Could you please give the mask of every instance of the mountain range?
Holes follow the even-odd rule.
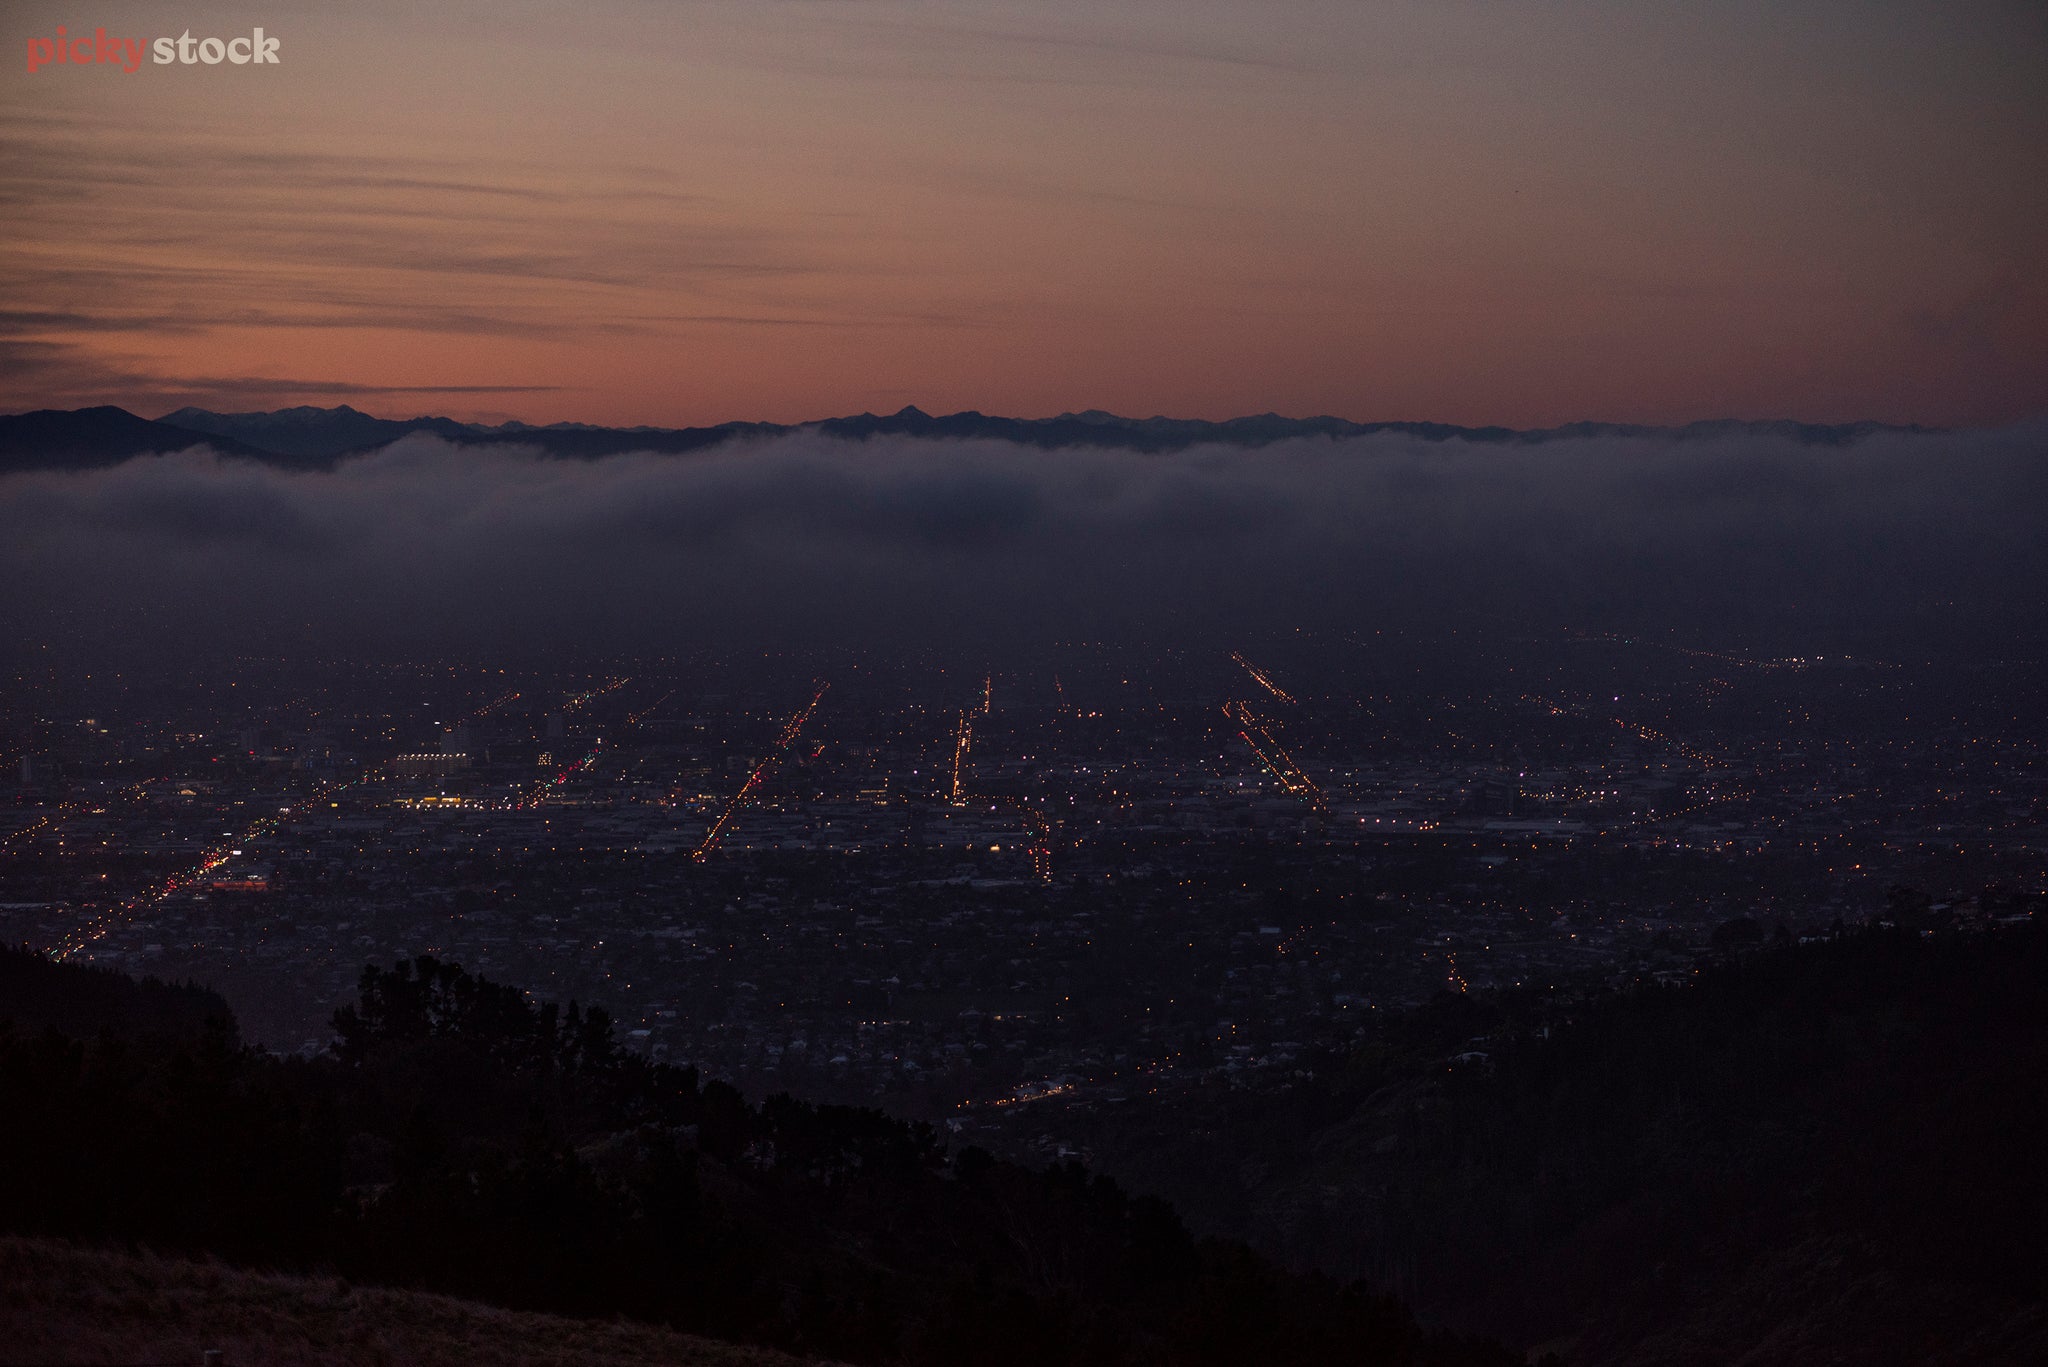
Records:
[[[736,422],[690,428],[608,427],[577,423],[484,425],[435,416],[386,420],[343,405],[332,408],[301,406],[266,412],[224,413],[187,406],[153,421],[113,406],[0,415],[0,470],[92,468],[203,444],[224,455],[290,468],[322,468],[420,432],[463,444],[535,448],[558,458],[593,459],[635,450],[683,454],[743,438],[810,432],[853,441],[879,436],[1007,442],[1045,449],[1082,447],[1158,453],[1211,444],[1251,449],[1302,436],[1336,438],[1394,434],[1435,442],[1454,440],[1503,445],[1535,445],[1556,440],[1613,437],[1678,441],[1764,435],[1810,445],[1842,446],[1879,432],[1921,432],[1929,429],[1875,423],[1813,424],[1789,421],[1710,420],[1674,426],[1580,422],[1549,428],[1470,427],[1430,422],[1356,422],[1329,416],[1290,418],[1270,413],[1218,421],[1161,417],[1129,418],[1093,409],[1041,419],[992,416],[970,410],[937,417],[910,406],[888,415],[867,413],[798,424]]]

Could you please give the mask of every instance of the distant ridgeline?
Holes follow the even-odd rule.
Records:
[[[1684,441],[1758,435],[1816,445],[1841,446],[1879,432],[1920,432],[1928,429],[1865,422],[1831,425],[1778,421],[1713,420],[1672,427],[1582,422],[1543,430],[1421,422],[1359,423],[1327,416],[1298,419],[1268,414],[1216,421],[1159,417],[1135,419],[1093,410],[1039,419],[1008,418],[969,411],[935,417],[910,406],[890,415],[863,414],[792,425],[740,422],[693,428],[612,428],[575,423],[482,425],[429,416],[398,420],[376,418],[344,405],[329,409],[303,406],[275,411],[227,414],[187,407],[152,422],[116,407],[39,411],[0,417],[0,470],[88,468],[203,444],[225,455],[293,468],[322,468],[418,432],[469,445],[517,446],[564,458],[591,459],[633,451],[679,453],[703,450],[729,441],[805,432],[854,441],[877,437],[997,441],[1045,449],[1092,448],[1164,453],[1207,444],[1254,448],[1293,438],[1335,438],[1393,434],[1425,440],[1518,444],[1605,437]]]
[[[972,1149],[949,1155],[932,1130],[865,1109],[817,1107],[779,1095],[753,1107],[732,1087],[622,1051],[604,1011],[534,1005],[520,992],[429,958],[363,974],[359,1001],[336,1015],[336,1050],[321,1060],[282,1059],[236,1045],[215,996],[13,954],[0,961],[0,1026],[0,1233],[137,1244],[267,1267],[336,1271],[358,1282],[446,1292],[514,1308],[633,1319],[866,1364],[1392,1364],[1409,1367],[1508,1367],[1522,1358],[1494,1343],[1423,1330],[1396,1298],[1282,1271],[1236,1244],[1193,1238],[1171,1209],[1070,1164],[1033,1172]]]

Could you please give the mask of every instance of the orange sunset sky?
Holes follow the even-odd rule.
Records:
[[[1212,418],[1259,411],[1532,426],[1583,418],[1658,422],[1717,416],[1998,424],[2048,413],[2048,7],[2035,0],[1546,3],[1541,0],[1180,0],[1176,3],[914,3],[862,0],[188,4],[27,0],[6,5],[0,197],[0,411],[116,403],[152,417],[187,403],[232,410],[346,402],[376,413],[673,425],[920,407],[1036,416],[1089,407]],[[58,26],[142,38],[246,34],[258,24],[282,43],[278,66],[51,66],[28,73],[23,52]]]

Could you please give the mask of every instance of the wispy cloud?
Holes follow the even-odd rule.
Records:
[[[9,373],[18,391],[33,397],[0,406],[8,411],[27,408],[87,406],[107,402],[110,395],[117,395],[144,412],[189,405],[212,406],[249,402],[330,403],[339,399],[413,394],[432,395],[538,394],[557,391],[558,386],[543,384],[378,384],[333,377],[212,377],[159,373],[142,360],[62,342],[9,336],[0,327],[0,370]]]
[[[323,395],[341,397],[412,394],[511,394],[552,392],[559,387],[548,385],[467,385],[463,384],[383,385],[365,384],[329,379],[279,378],[192,378],[160,381],[166,392],[190,395],[231,396],[248,399],[300,398]]]
[[[868,317],[793,306],[775,288],[824,269],[814,243],[796,229],[771,229],[646,167],[481,165],[431,157],[357,156],[288,148],[226,133],[158,133],[140,144],[106,120],[12,110],[0,116],[0,270],[10,285],[0,327],[14,364],[0,384],[0,403],[13,407],[173,396],[535,392],[555,386],[431,374],[392,384],[387,377],[338,376],[315,387],[287,377],[197,378],[149,342],[176,337],[186,357],[208,356],[210,340],[246,330],[381,330],[403,335],[564,339],[696,328],[897,326],[887,312]]]

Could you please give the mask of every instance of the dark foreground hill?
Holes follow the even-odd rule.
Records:
[[[1266,1249],[1191,1236],[1170,1207],[1068,1164],[1041,1173],[942,1147],[933,1132],[868,1111],[767,1100],[620,1052],[603,1013],[551,1008],[432,960],[365,975],[359,1004],[338,1017],[334,1058],[284,1061],[237,1048],[207,1000],[69,968],[0,975],[0,984],[34,979],[48,1020],[49,973],[71,976],[120,1029],[0,1030],[0,1113],[29,1119],[0,1129],[0,1218],[13,1233],[135,1242],[577,1316],[616,1316],[853,1361],[881,1363],[1513,1363],[1521,1354],[1424,1331],[1388,1286],[1429,1315],[1587,1364],[2029,1363],[2048,1360],[2048,924],[1987,930],[1851,930],[1828,942],[1763,946],[1677,986],[1576,999],[1451,998],[1391,1018],[1355,1051],[1319,1061],[1314,1080],[1282,1093],[1198,1092],[1091,1137],[1104,1161]],[[181,1041],[135,1004],[168,991],[187,1025]]]
[[[152,977],[139,981],[115,970],[59,963],[39,954],[0,949],[0,1022],[24,1032],[52,1031],[74,1038],[87,1038],[106,1031],[131,1040],[163,1043],[200,1038],[216,1030],[230,1043],[235,1039],[234,1016],[226,1000],[216,992],[193,983],[171,984]]]
[[[1390,1285],[1428,1312],[1592,1364],[2029,1363],[2048,1359],[2048,924],[1983,930],[1854,929],[1831,941],[1759,948],[1682,985],[1613,993],[1561,1007],[1532,997],[1449,998],[1389,1021],[1353,1054],[1321,1060],[1315,1081],[1282,1095],[1199,1095],[1091,1138],[1101,1165],[1186,1202],[1206,1226],[1236,1231],[1279,1259]]]
[[[861,1363],[892,1364],[1388,1364],[1393,1367],[1506,1367],[1520,1358],[1495,1344],[1423,1331],[1400,1302],[1360,1286],[1284,1272],[1237,1244],[1192,1238],[1170,1208],[1070,1165],[1039,1172],[944,1148],[931,1130],[866,1110],[812,1106],[779,1096],[751,1106],[731,1087],[621,1051],[603,1011],[532,1005],[521,992],[427,959],[364,975],[359,1003],[337,1016],[338,1047],[330,1058],[284,1060],[241,1047],[209,1012],[184,1036],[130,1030],[133,1010],[99,973],[70,969],[82,996],[115,1004],[109,1018],[0,1031],[0,1234],[138,1245],[576,1317],[629,1320]],[[39,969],[0,974],[0,981],[39,979]]]

